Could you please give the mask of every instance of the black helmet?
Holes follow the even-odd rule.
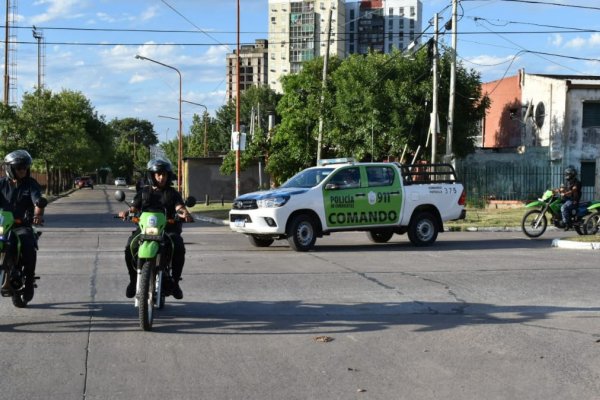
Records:
[[[577,172],[575,168],[572,166],[568,166],[564,171],[564,175],[565,179],[573,179],[577,176]]]
[[[17,167],[25,167],[27,170],[27,176],[31,175],[30,174],[30,169],[32,162],[32,158],[28,152],[24,150],[17,150],[12,152],[5,156],[4,161],[4,168],[5,172],[9,178],[14,179],[16,178],[15,171]]]
[[[147,174],[146,179],[147,177],[148,184],[156,186],[157,184],[154,178],[154,174],[158,172],[164,172],[168,173],[167,181],[168,181],[167,185],[170,186],[173,179],[174,175],[172,171],[171,163],[167,160],[160,158],[150,160],[147,164]]]

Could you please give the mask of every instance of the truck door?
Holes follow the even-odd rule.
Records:
[[[390,166],[352,166],[335,171],[324,186],[324,191],[323,195],[326,220],[328,228],[347,228],[363,226],[371,226],[392,225],[398,223],[401,203],[400,186],[396,171]]]

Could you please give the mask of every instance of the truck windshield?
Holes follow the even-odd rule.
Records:
[[[325,179],[335,168],[312,168],[302,171],[291,178],[282,185],[281,184],[281,188],[311,188],[317,185]]]

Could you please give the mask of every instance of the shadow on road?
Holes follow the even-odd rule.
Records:
[[[168,302],[164,309],[156,311],[153,332],[161,333],[228,335],[243,335],[312,334],[316,332],[332,334],[378,331],[401,325],[412,326],[411,331],[420,332],[446,330],[464,326],[482,325],[525,324],[544,320],[563,313],[577,313],[576,318],[600,318],[600,307],[565,307],[522,305],[498,305],[478,303],[421,302],[338,304],[316,304],[297,301],[265,302],[257,301],[237,301],[221,303]],[[0,324],[0,332],[56,333],[139,331],[137,310],[130,301],[123,302],[31,304],[28,308],[36,310],[47,310],[52,317],[44,320],[26,321]]]

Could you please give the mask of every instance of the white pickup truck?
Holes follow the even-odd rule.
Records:
[[[277,239],[287,239],[293,250],[307,251],[313,248],[317,237],[340,231],[366,231],[370,240],[377,243],[389,242],[394,233],[401,234],[408,233],[409,240],[416,246],[425,246],[434,243],[439,232],[443,232],[443,221],[464,219],[466,195],[462,184],[457,181],[453,167],[448,164],[426,164],[404,165],[396,163],[357,163],[349,159],[321,160],[320,165],[303,170],[277,189],[244,194],[236,198],[229,213],[230,229],[247,235],[254,246],[268,247]]]

